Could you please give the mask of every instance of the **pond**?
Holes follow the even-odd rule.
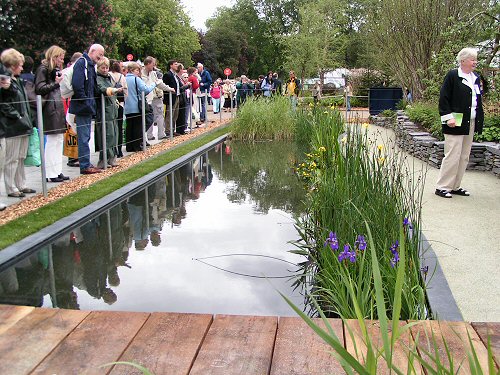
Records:
[[[143,190],[61,237],[0,274],[0,303],[92,310],[157,311],[222,314],[295,315],[279,294],[278,289],[304,309],[304,297],[293,287],[302,257],[288,252],[294,248],[288,241],[299,238],[294,225],[296,217],[301,214],[304,189],[293,173],[293,164],[299,153],[294,144],[281,142],[249,144],[232,142],[219,145],[151,184]]]

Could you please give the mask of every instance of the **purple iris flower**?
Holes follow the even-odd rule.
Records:
[[[334,251],[339,249],[339,245],[336,233],[330,232],[328,237],[325,241],[324,246],[326,247],[328,244],[333,251]]]
[[[391,267],[394,268],[397,264],[399,261],[399,254],[396,250],[393,254],[394,255],[390,262]]]
[[[390,250],[393,255],[395,255],[397,252],[397,250],[399,246],[399,241],[396,241],[395,243],[391,245]]]
[[[351,257],[350,246],[349,244],[345,244],[344,246],[344,250],[339,254],[338,258],[339,262],[343,262],[342,261]]]
[[[352,263],[356,262],[356,253],[354,250],[350,252],[349,255],[349,261]]]
[[[358,235],[356,241],[355,240],[355,245],[357,245],[358,249],[362,251],[366,250],[367,244],[365,237],[362,235]]]

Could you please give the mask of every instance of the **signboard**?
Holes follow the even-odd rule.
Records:
[[[224,73],[227,77],[231,75],[232,74],[232,70],[229,68],[225,68],[224,71]]]
[[[126,58],[128,61],[132,61],[133,59],[133,55],[131,54],[127,54]]]

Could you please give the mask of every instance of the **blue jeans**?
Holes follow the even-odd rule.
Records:
[[[75,120],[77,127],[78,153],[78,157],[81,171],[91,166],[90,161],[90,150],[89,145],[91,130],[91,124],[92,116],[84,116],[76,115]]]
[[[347,96],[347,105],[346,103],[347,107],[347,111],[350,111],[351,110],[351,106],[350,103],[351,97],[349,96]]]

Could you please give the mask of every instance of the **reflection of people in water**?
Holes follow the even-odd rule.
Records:
[[[166,177],[163,177],[156,181],[154,185],[155,186],[153,199],[149,201],[149,218],[150,240],[152,245],[156,247],[161,243],[161,231],[165,220],[165,216],[164,212],[167,210],[166,205],[166,190],[167,186]]]
[[[44,281],[48,279],[47,273],[48,263],[47,261],[48,257],[47,249],[44,249],[43,252],[36,253],[22,260],[12,267],[0,273],[0,303],[4,303],[18,305],[25,305],[38,307],[42,306],[45,286]]]
[[[103,214],[98,217],[89,221],[81,227],[81,231],[83,239],[80,245],[80,256],[83,267],[83,280],[85,288],[90,295],[98,299],[102,299],[107,303],[113,303],[117,300],[111,297],[112,294],[107,285],[107,281],[108,271],[112,257],[108,227],[106,214]]]
[[[144,250],[149,242],[149,229],[147,224],[146,207],[145,203],[146,199],[145,194],[147,194],[147,190],[144,190],[130,197],[127,204],[130,217],[130,227],[132,231],[132,238],[134,239],[135,249],[138,250]]]
[[[77,298],[77,295],[73,288],[74,280],[75,264],[81,260],[77,241],[79,241],[73,231],[72,232],[55,241],[52,245],[52,256],[54,271],[56,298],[53,302],[54,307],[57,307],[71,309],[79,309]],[[75,252],[77,252],[77,256],[75,256]]]

